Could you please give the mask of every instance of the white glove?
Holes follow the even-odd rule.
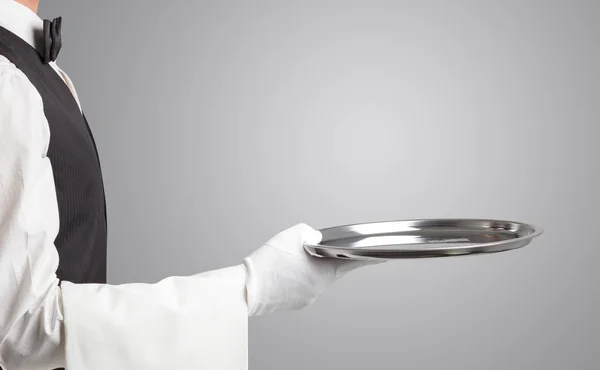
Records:
[[[263,246],[244,259],[247,273],[246,287],[249,316],[255,316],[278,311],[292,310],[302,308],[314,302],[317,298],[327,287],[350,271],[362,266],[384,262],[381,260],[347,260],[315,257],[310,255],[304,248],[304,244],[318,244],[322,238],[321,233],[305,224],[299,224],[276,235]]]

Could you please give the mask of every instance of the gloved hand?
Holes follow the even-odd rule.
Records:
[[[278,234],[272,238],[263,246],[244,259],[247,273],[246,287],[249,316],[255,316],[272,312],[299,309],[311,304],[328,286],[349,272],[359,267],[383,262],[383,260],[347,260],[315,257],[310,255],[303,247],[304,243],[311,244],[318,244],[322,238],[321,233],[305,224],[299,224]]]

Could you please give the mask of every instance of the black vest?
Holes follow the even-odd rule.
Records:
[[[106,283],[107,231],[105,197],[101,169],[96,147],[91,131],[74,98],[68,87],[50,65],[43,63],[40,54],[26,42],[6,29],[0,27],[0,54],[9,60],[24,73],[39,93],[43,101],[44,111],[50,130],[50,141],[47,155],[51,162],[58,204],[60,227],[55,243],[59,256],[58,278],[76,283]],[[25,126],[30,123],[22,122]]]

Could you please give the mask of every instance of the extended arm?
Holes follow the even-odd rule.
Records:
[[[118,286],[105,284],[72,284],[64,280],[59,288],[56,275],[59,259],[54,243],[59,227],[58,209],[51,164],[46,156],[50,133],[43,109],[41,97],[23,74],[0,55],[0,366],[9,370],[27,369],[32,370],[66,366],[69,370],[112,369],[162,369],[166,368],[189,369],[207,368],[216,369],[245,369],[247,361],[247,307],[245,299],[245,267],[240,265],[187,277],[171,277],[155,284],[126,284]]]

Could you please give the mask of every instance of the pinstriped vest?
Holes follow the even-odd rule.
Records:
[[[96,147],[90,128],[68,87],[51,66],[43,63],[40,54],[26,42],[6,29],[0,27],[0,53],[14,64],[25,74],[41,96],[50,130],[50,141],[47,155],[52,165],[59,212],[60,226],[55,243],[59,256],[58,278],[76,283],[106,283],[107,231],[105,197],[101,169]]]

